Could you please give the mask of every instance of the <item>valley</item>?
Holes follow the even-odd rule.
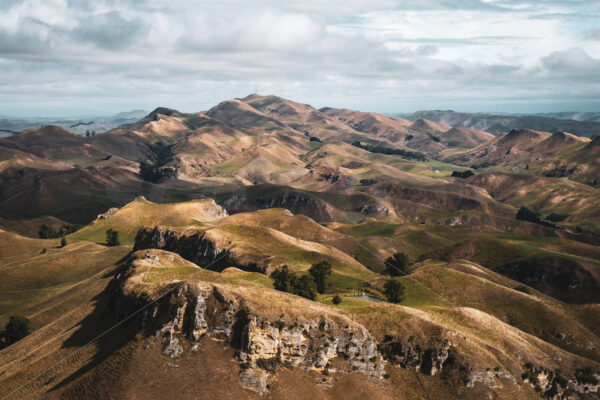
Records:
[[[548,132],[515,125],[505,131],[465,125],[451,119],[408,119],[338,108],[317,108],[275,96],[252,95],[222,102],[206,111],[189,114],[161,106],[140,119],[88,137],[49,124],[0,139],[0,329],[16,314],[29,320],[31,333],[0,350],[0,398],[93,398],[183,398],[574,399],[596,399],[600,394],[600,131]],[[317,291],[317,266],[324,268],[324,290]],[[394,284],[402,290],[397,303],[389,293]],[[407,265],[394,264],[393,256],[402,253]],[[54,236],[41,238],[42,227]]]

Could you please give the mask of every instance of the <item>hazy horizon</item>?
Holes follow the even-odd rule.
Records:
[[[166,105],[157,105],[147,109],[139,108],[135,108],[113,112],[99,113],[91,113],[67,115],[41,114],[37,115],[21,114],[8,114],[0,113],[0,119],[21,119],[25,120],[29,119],[42,121],[59,120],[72,120],[92,118],[110,118],[122,113],[138,112],[142,111],[148,113],[159,107],[173,108]],[[475,110],[467,109],[463,110],[455,109],[432,108],[428,109],[417,109],[408,111],[386,112],[374,110],[353,109],[358,111],[378,113],[386,115],[409,115],[420,112],[435,111],[443,111],[474,114],[491,114],[516,116],[564,113],[577,113],[600,112],[600,108],[587,111],[579,110],[555,110],[536,112],[507,112],[487,110]],[[177,109],[177,111],[188,113],[195,113],[207,111],[208,109],[189,110],[187,109]],[[331,105],[315,106],[314,104],[306,103],[318,109],[323,107],[342,108]],[[216,105],[222,101],[231,100],[232,98],[217,101],[212,105]],[[246,96],[240,96],[236,98],[242,98]],[[287,99],[293,101],[295,99]]]
[[[409,115],[420,112],[435,111],[445,111],[461,113],[509,115],[515,116],[524,115],[533,115],[563,113],[577,113],[600,112],[600,106],[596,109],[584,110],[572,109],[524,112],[518,112],[487,110],[444,108],[434,108],[407,110],[403,110],[388,112],[370,109],[363,109],[353,108],[358,111],[378,113],[386,115]],[[62,120],[94,118],[110,118],[122,113],[139,112],[151,113],[154,109],[161,107],[172,108],[165,104],[160,104],[147,108],[135,108],[103,112],[65,115],[48,113],[46,114],[41,113],[36,115],[26,114],[7,114],[0,111],[0,119],[21,119],[25,120],[29,119],[36,120]],[[210,107],[203,109],[177,109],[177,111],[188,113],[197,113],[207,111]],[[329,104],[319,105],[311,104],[309,101],[308,104],[318,109],[323,107],[342,108],[348,108]],[[230,98],[217,100],[211,106],[215,106],[221,102],[237,98],[243,98],[247,96],[239,96]],[[271,96],[271,94],[258,94],[264,96]],[[297,101],[293,99],[285,98],[288,100]]]

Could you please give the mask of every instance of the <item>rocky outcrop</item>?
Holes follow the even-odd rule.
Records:
[[[453,343],[448,339],[442,340],[438,343],[433,343],[429,346],[423,346],[415,342],[410,337],[408,340],[396,337],[386,336],[379,347],[385,359],[403,368],[413,369],[426,375],[433,376],[441,372],[460,373],[463,379],[467,376],[470,371],[470,366],[458,353]]]
[[[253,196],[252,193],[236,193],[218,203],[231,214],[272,208],[284,208],[290,210],[294,215],[301,214],[309,217],[319,222],[329,222],[340,218],[340,213],[324,201],[310,194],[297,191],[274,190],[273,186],[264,185],[259,196]]]
[[[157,226],[152,228],[141,228],[138,232],[135,239],[134,251],[153,248],[167,250],[178,254],[201,267],[219,271],[230,266],[238,266],[228,250],[220,247],[200,229],[187,229],[179,230],[161,226]]]
[[[180,358],[188,348],[192,351],[198,348],[197,341],[205,335],[225,341],[237,350],[236,357],[243,363],[239,382],[247,389],[262,393],[268,390],[267,382],[280,367],[327,371],[327,373],[359,373],[380,378],[385,374],[384,361],[375,341],[367,330],[360,325],[335,322],[326,315],[317,320],[276,320],[261,315],[248,309],[242,297],[221,290],[216,284],[184,283],[167,299],[162,300],[144,314],[142,323],[147,333],[156,335],[163,344],[163,353],[170,358]]]
[[[531,364],[525,364],[525,370],[522,375],[522,379],[533,386],[544,398],[555,400],[562,399],[580,399],[580,394],[589,393],[598,393],[600,390],[600,373],[593,371],[589,368],[577,369],[574,377],[569,377],[557,370],[550,370],[542,367],[538,367]]]
[[[99,220],[105,219],[117,212],[120,209],[116,207],[111,207],[113,208],[110,208],[104,213],[98,215],[97,218]]]

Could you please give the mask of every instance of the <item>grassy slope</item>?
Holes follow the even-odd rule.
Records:
[[[62,248],[51,248],[44,254],[35,255],[19,263],[14,263],[0,267],[0,273],[2,277],[0,281],[0,324],[4,323],[10,315],[20,314],[32,319],[34,328],[38,328],[42,322],[38,323],[35,316],[56,299],[60,300],[62,294],[80,285],[97,274],[109,268],[130,250],[126,247],[107,247],[88,242],[77,242]]]
[[[128,246],[133,246],[135,236],[140,227],[164,224],[172,226],[179,226],[198,225],[205,221],[213,219],[209,211],[217,208],[208,200],[194,200],[182,203],[156,204],[140,197],[123,207],[116,213],[105,219],[96,220],[91,224],[67,237],[74,240],[85,240],[97,243],[106,243],[106,230],[111,229],[119,231],[119,235],[121,243]]]

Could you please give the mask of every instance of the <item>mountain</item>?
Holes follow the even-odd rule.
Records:
[[[278,97],[254,95],[222,102],[204,112],[186,113],[167,107],[159,107],[141,118],[88,138],[52,124],[0,138],[0,329],[15,315],[28,319],[32,332],[17,341],[0,337],[0,397],[76,399],[83,398],[362,398],[525,399],[594,398],[600,389],[600,189],[597,184],[600,137],[592,140],[563,131],[549,132],[528,127],[497,134],[422,117],[414,121],[346,109],[317,108]]]
[[[579,121],[600,121],[600,112],[554,112],[552,113],[545,113],[533,114],[535,115],[545,117],[564,119]]]
[[[594,186],[598,185],[598,177],[600,173],[600,165],[596,156],[598,144],[598,138],[592,140],[565,132],[548,133],[523,129],[519,130],[515,129],[488,142],[466,151],[449,155],[443,159],[448,162],[488,171],[501,172],[509,171],[553,177],[567,177],[572,180]]]
[[[431,110],[433,111],[419,111],[409,115],[403,115],[407,120],[415,121],[426,119],[442,124],[484,131],[494,134],[506,133],[513,129],[528,129],[551,132],[560,131],[566,131],[579,136],[591,138],[600,136],[600,123],[594,115],[590,115],[586,117],[577,117],[578,113],[556,115],[552,114],[524,115],[507,115],[480,113],[467,113],[451,111]],[[561,117],[573,117],[573,119],[565,119]]]
[[[120,125],[132,123],[144,117],[147,113],[145,110],[133,110],[126,112],[122,112],[110,117],[95,117],[79,119],[68,119],[56,120],[48,118],[23,119],[6,116],[0,116],[0,137],[5,136],[9,136],[25,130],[38,129],[45,125],[53,125],[58,126],[66,130],[83,136],[88,131],[93,131],[97,133],[105,132],[115,128]]]

